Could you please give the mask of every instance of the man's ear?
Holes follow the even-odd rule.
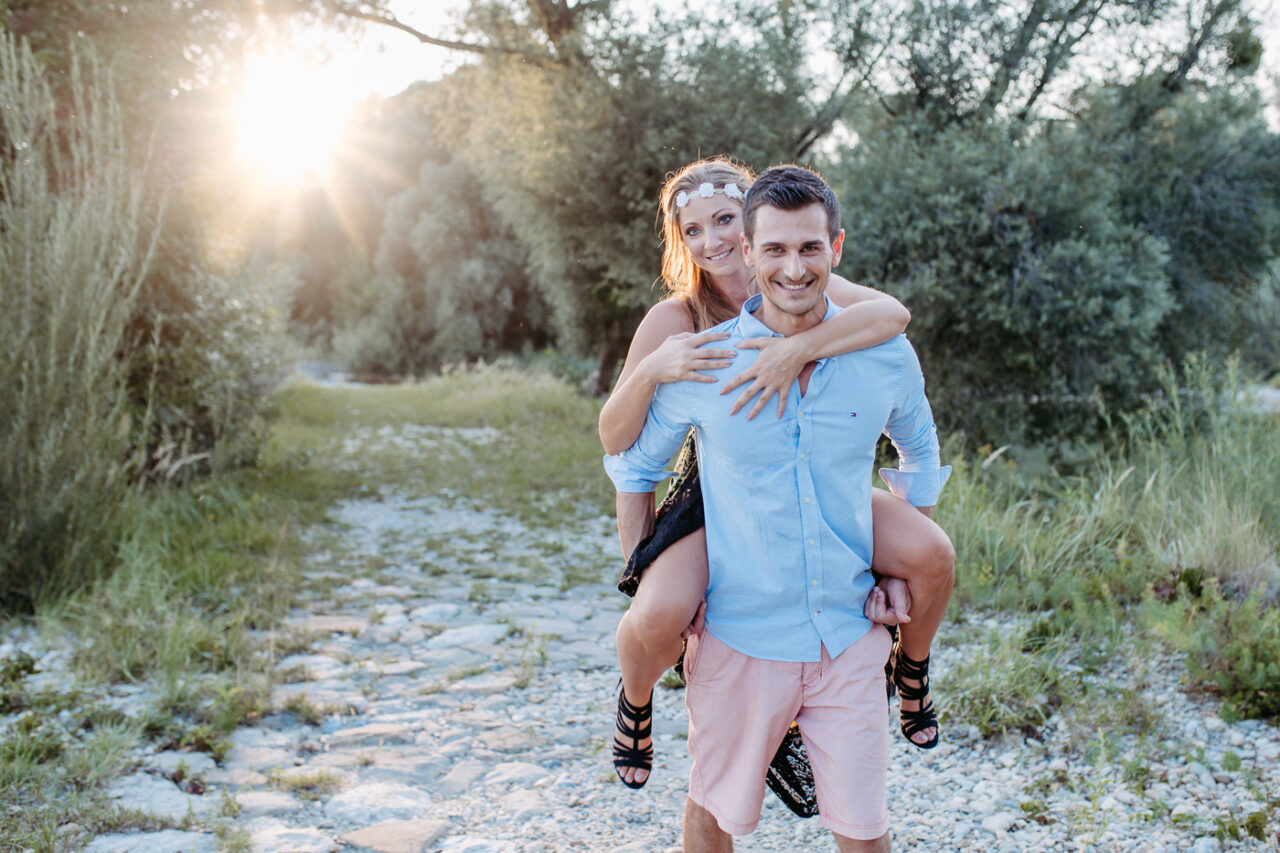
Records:
[[[838,232],[832,243],[833,254],[832,263],[833,268],[839,264],[841,257],[845,233],[843,229]]]
[[[751,248],[745,233],[740,236],[743,256],[747,266],[750,268],[754,268],[754,263],[751,254]]]

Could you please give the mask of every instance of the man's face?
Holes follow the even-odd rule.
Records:
[[[744,252],[748,265],[754,269],[763,299],[761,320],[773,330],[785,335],[793,334],[820,323],[826,313],[825,294],[832,269],[839,261],[844,236],[842,231],[832,240],[829,234],[827,216],[821,204],[815,203],[799,210],[789,211],[766,205],[757,209],[753,243],[743,237]]]

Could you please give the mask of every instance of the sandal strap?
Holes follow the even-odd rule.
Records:
[[[909,701],[917,701],[924,700],[929,694],[929,659],[928,655],[923,661],[916,661],[907,656],[899,643],[895,648],[893,667],[893,680],[901,699]],[[906,679],[918,682],[918,685],[904,683]]]
[[[648,772],[652,770],[653,752],[652,743],[643,749],[639,748],[640,740],[650,737],[652,729],[653,696],[642,706],[635,706],[626,699],[624,690],[620,689],[616,722],[617,727],[622,736],[630,740],[630,745],[615,733],[613,743],[613,765],[621,777],[623,769],[638,769]],[[624,784],[633,789],[641,788],[647,780],[647,775],[644,781],[630,782],[623,778]]]

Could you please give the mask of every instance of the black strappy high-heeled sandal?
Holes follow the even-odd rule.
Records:
[[[639,749],[640,740],[651,737],[653,705],[652,695],[647,703],[640,707],[633,706],[626,698],[624,689],[620,685],[616,723],[617,728],[623,735],[631,740],[630,747],[615,734],[613,745],[613,763],[621,781],[630,788],[638,789],[644,786],[652,769],[653,746]],[[645,779],[639,782],[627,781],[621,772],[625,767],[647,771]]]
[[[931,749],[939,743],[940,730],[933,702],[929,695],[929,656],[922,661],[916,661],[907,656],[899,643],[894,646],[893,665],[893,678],[900,700],[922,702],[921,706],[915,711],[901,710],[901,731],[908,741],[919,749]],[[931,739],[922,743],[914,741],[911,736],[934,727],[935,733]],[[904,683],[906,678],[919,683],[914,685]]]

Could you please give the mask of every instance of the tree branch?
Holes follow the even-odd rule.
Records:
[[[404,32],[422,43],[447,49],[492,56],[517,56],[542,64],[559,64],[555,58],[543,52],[515,48],[494,46],[439,38],[427,34],[399,20],[393,13],[386,11],[372,11],[335,1],[326,3],[331,12],[337,15],[381,25]]]
[[[1036,32],[1044,21],[1048,4],[1047,0],[1036,0],[1028,11],[1019,28],[1017,36],[1013,42],[1005,47],[999,60],[999,66],[986,93],[983,98],[979,109],[984,112],[992,112],[1004,97],[1019,67],[1023,63]]]

